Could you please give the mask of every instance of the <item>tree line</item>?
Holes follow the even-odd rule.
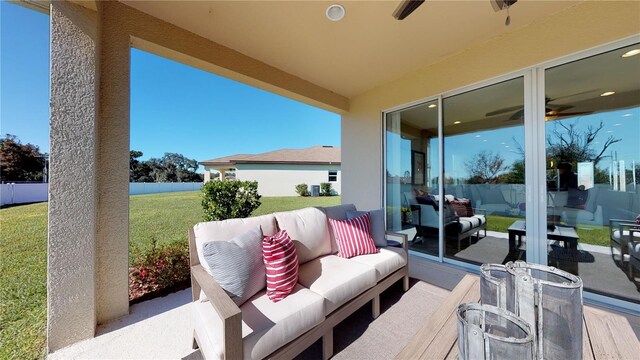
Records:
[[[7,134],[0,138],[0,182],[48,182],[49,153],[41,152],[39,146],[29,143],[23,144],[17,136],[11,134]],[[139,159],[144,155],[141,151],[130,150],[130,182],[203,182],[203,175],[196,172],[199,166],[196,160],[188,158],[181,154],[175,153],[166,153],[160,158],[152,158],[143,161]]]
[[[197,160],[188,158],[181,154],[175,153],[165,153],[163,157],[159,158],[152,158],[143,161],[138,159],[143,156],[143,152],[135,150],[130,150],[130,182],[200,182],[204,181],[204,176],[196,172],[199,166]]]

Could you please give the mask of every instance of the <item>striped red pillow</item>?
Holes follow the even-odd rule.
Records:
[[[298,260],[295,246],[285,229],[272,236],[264,236],[262,244],[263,258],[265,263],[267,284],[267,295],[271,301],[277,302],[283,299],[292,292],[298,281]]]
[[[376,247],[374,242],[370,234],[370,216],[368,213],[348,220],[340,220],[328,219],[333,229],[338,247],[338,257],[349,258],[360,255],[379,253],[379,251]]]

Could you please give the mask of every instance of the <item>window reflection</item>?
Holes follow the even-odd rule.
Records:
[[[524,115],[524,78],[517,78],[444,99],[444,174],[445,214],[450,214],[445,219],[445,252],[444,256],[476,264],[489,263],[504,263],[514,260],[526,260],[524,231],[525,200]]]
[[[640,229],[635,223],[640,211],[640,56],[622,57],[625,53],[640,46],[634,45],[549,69],[545,72],[546,92],[546,136],[548,207],[549,232],[564,232],[563,236],[548,241],[548,264],[581,276],[586,290],[640,303],[640,265],[640,254],[633,251],[635,245],[640,251]]]
[[[423,208],[424,203],[429,201],[438,178],[438,116],[437,101],[432,101],[412,108],[388,114],[386,120],[386,164],[387,228],[394,231],[407,233],[411,242],[410,248],[438,256],[438,219],[433,207]]]

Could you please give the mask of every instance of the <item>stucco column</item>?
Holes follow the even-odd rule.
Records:
[[[50,78],[51,82],[50,99],[50,142],[48,248],[48,318],[47,337],[48,351],[52,352],[80,340],[94,336],[96,320],[95,293],[95,252],[97,209],[96,167],[97,101],[96,89],[97,81],[96,66],[97,22],[95,13],[70,3],[56,1],[51,4],[50,23],[51,44],[50,49]]]
[[[209,168],[205,168],[204,177],[204,181],[205,183],[211,181],[211,172]]]
[[[97,177],[98,199],[98,219],[96,249],[96,312],[98,324],[128,314],[128,279],[129,187],[130,107],[130,44],[129,25],[121,14],[121,8],[117,3],[107,2],[97,2],[100,27],[100,46],[99,99],[97,171],[101,174]]]

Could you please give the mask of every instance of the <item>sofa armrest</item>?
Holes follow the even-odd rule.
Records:
[[[399,233],[390,231],[386,231],[386,235],[388,236],[397,237],[401,238],[402,246],[402,247],[408,255],[408,235],[403,233]]]
[[[473,208],[474,215],[475,214],[477,214],[484,215],[486,218],[487,212],[488,211],[484,208]]]
[[[192,286],[196,286],[202,289],[202,290],[207,297],[209,302],[219,317],[223,325],[223,342],[222,346],[225,359],[238,359],[243,358],[242,323],[242,314],[240,309],[231,299],[227,294],[206,271],[201,265],[191,266]]]

